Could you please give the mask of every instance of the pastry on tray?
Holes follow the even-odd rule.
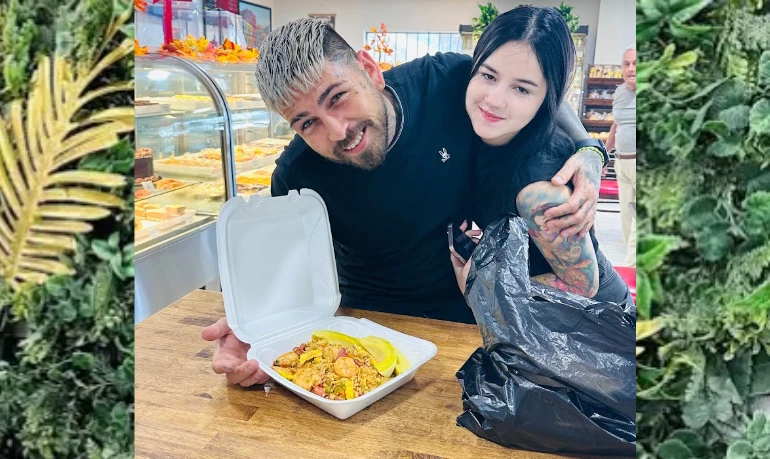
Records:
[[[203,158],[199,155],[195,155],[188,153],[186,153],[180,156],[172,156],[165,159],[159,160],[159,163],[170,165],[188,166],[195,167],[221,167],[221,160]]]
[[[158,181],[154,183],[155,188],[159,190],[172,190],[181,187],[185,183],[178,180],[166,178]]]
[[[166,219],[166,214],[165,209],[160,208],[158,209],[147,209],[145,213],[145,219],[151,221],[162,221]]]
[[[144,215],[141,217],[145,220],[159,222],[171,220],[183,216],[187,210],[186,206],[176,205],[168,205],[164,206],[156,205],[150,205],[136,211],[143,211]]]
[[[220,199],[224,200],[225,194],[224,183],[208,183],[195,186],[193,192],[194,198],[201,198],[213,201]],[[264,187],[251,184],[237,183],[237,194],[244,195],[252,194],[264,188]]]
[[[166,205],[165,208],[167,219],[175,218],[183,215],[186,210],[186,207],[181,205]]]
[[[246,175],[237,177],[237,181],[239,184],[250,185],[261,185],[267,187],[271,185],[271,180],[270,176],[265,177],[263,176],[257,176]]]
[[[261,185],[267,187],[271,186],[271,180],[272,172],[263,169],[260,169],[237,176],[237,181],[240,183],[254,185]]]

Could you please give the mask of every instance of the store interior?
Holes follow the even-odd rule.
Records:
[[[148,3],[144,11],[136,11],[135,74],[136,153],[135,168],[136,319],[138,323],[197,288],[219,289],[216,238],[217,215],[225,202],[236,196],[269,196],[271,175],[277,157],[295,135],[284,119],[267,109],[257,90],[254,72],[260,42],[268,32],[295,18],[315,16],[328,20],[355,49],[369,48],[384,70],[424,55],[441,51],[472,53],[474,43],[471,23],[481,14],[479,2],[472,0],[393,0],[389,2],[332,0],[195,0]],[[578,63],[567,99],[592,137],[606,141],[612,122],[612,97],[615,88],[623,82],[619,64],[626,45],[635,43],[635,2],[628,0],[566,0],[577,20],[573,33]],[[611,164],[602,182],[595,226],[602,249],[613,265],[620,265],[626,256],[626,246],[622,240],[615,170]],[[517,0],[497,0],[491,3],[502,13],[523,3]],[[558,7],[561,1],[531,0],[525,4]]]

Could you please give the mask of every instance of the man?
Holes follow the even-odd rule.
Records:
[[[615,167],[618,182],[622,232],[624,240],[628,248],[624,266],[636,266],[636,234],[633,205],[635,205],[636,191],[636,53],[635,46],[631,45],[624,51],[622,59],[622,72],[624,83],[617,87],[613,100],[613,117],[614,121],[609,134],[607,146],[608,151],[616,150],[615,157]]]
[[[260,94],[269,108],[280,113],[298,134],[279,159],[272,180],[272,195],[283,195],[292,189],[308,188],[320,193],[327,206],[332,232],[343,306],[473,323],[473,316],[457,286],[450,260],[446,232],[447,224],[472,217],[469,183],[473,166],[472,147],[473,131],[464,106],[465,90],[470,74],[470,58],[457,54],[437,54],[396,67],[384,76],[376,62],[364,50],[357,53],[323,21],[301,18],[273,31],[263,43],[256,73]],[[566,228],[567,234],[586,233],[592,224],[601,167],[601,151],[580,152],[559,172],[561,185],[574,175],[575,199],[547,215],[553,228]],[[248,345],[236,340],[224,318],[202,331],[203,339],[218,340],[212,368],[218,373],[226,373],[228,381],[245,387],[268,379],[254,361],[245,362]],[[578,132],[587,137],[578,120]],[[574,123],[570,133],[576,137]]]

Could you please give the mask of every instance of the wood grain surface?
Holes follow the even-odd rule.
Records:
[[[524,459],[590,456],[560,456],[505,448],[480,438],[455,423],[462,411],[461,390],[455,373],[482,342],[476,326],[352,309],[340,308],[338,315],[367,318],[387,327],[431,341],[438,347],[438,354],[418,370],[413,380],[347,420],[337,419],[276,384],[267,396],[261,384],[248,389],[227,385],[224,377],[213,372],[210,365],[215,345],[200,339],[201,329],[224,316],[222,295],[214,292],[196,291],[136,326],[136,458],[324,458],[419,458],[423,459],[462,458],[484,459],[505,458]]]

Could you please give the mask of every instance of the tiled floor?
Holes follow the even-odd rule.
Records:
[[[619,208],[618,203],[599,203],[595,225],[595,233],[598,240],[600,249],[610,261],[613,266],[624,266],[627,250],[627,246],[623,241]]]

